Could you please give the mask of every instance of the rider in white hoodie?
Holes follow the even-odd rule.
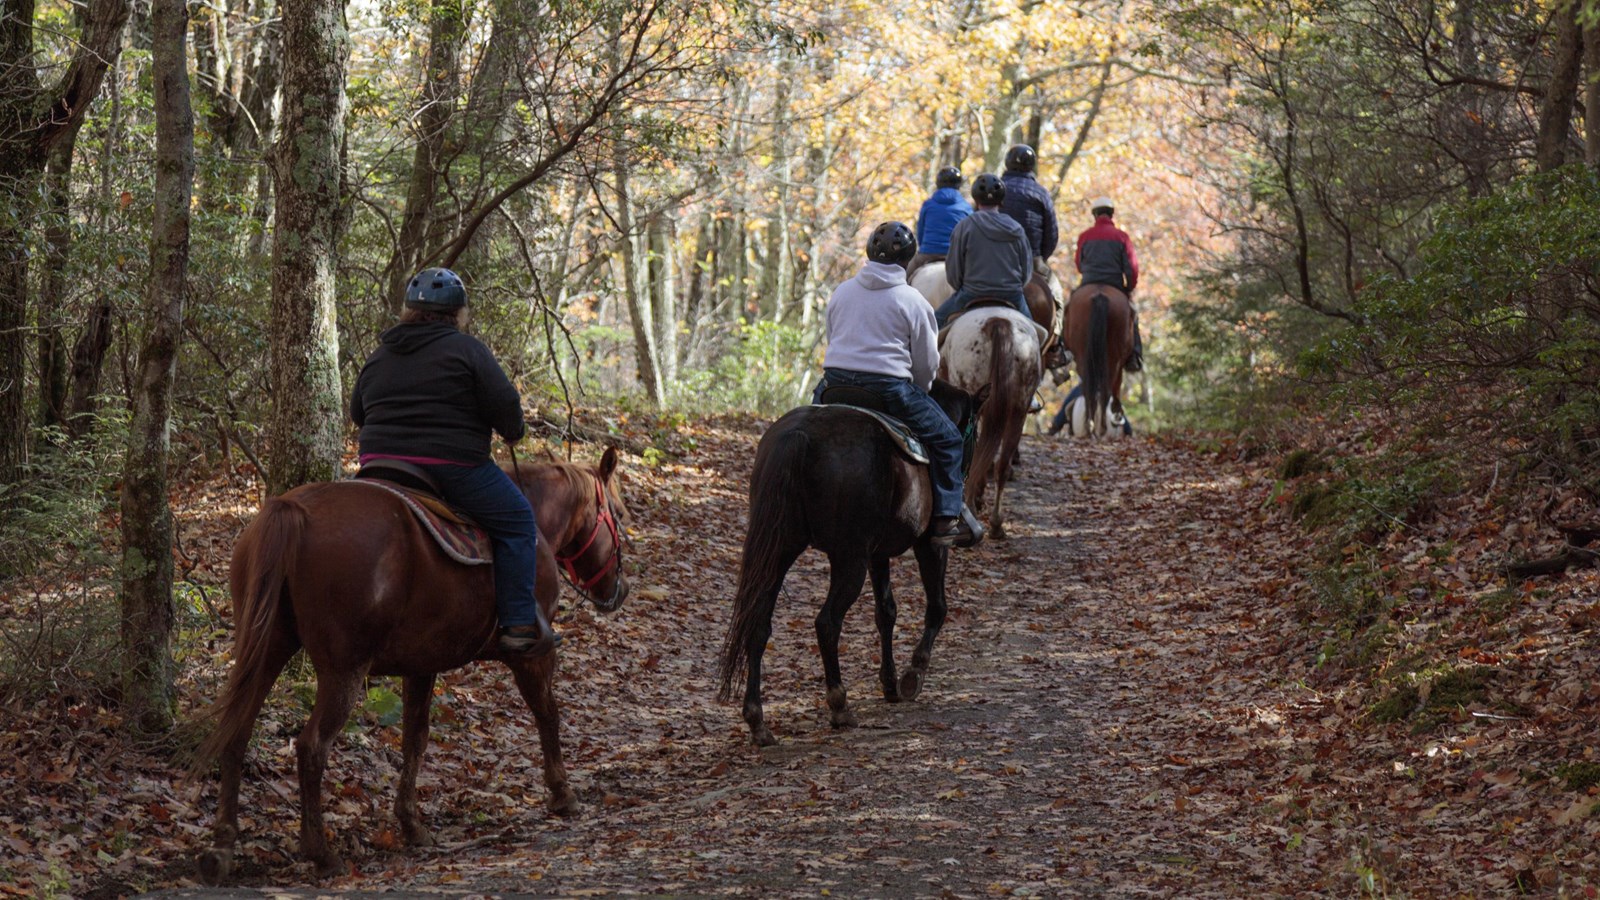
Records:
[[[901,420],[919,436],[927,449],[934,503],[930,533],[935,544],[967,546],[982,538],[981,527],[974,531],[975,520],[962,520],[962,435],[929,393],[940,360],[933,311],[919,292],[906,284],[904,265],[916,254],[916,236],[901,222],[889,222],[876,228],[867,242],[868,261],[857,276],[842,283],[831,296],[826,313],[828,344],[824,362],[825,374],[813,397],[816,403],[826,386],[854,386],[879,395],[888,414]]]

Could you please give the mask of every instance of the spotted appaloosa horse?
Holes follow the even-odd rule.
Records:
[[[1010,478],[1030,401],[1041,380],[1042,368],[1038,327],[1009,305],[971,307],[951,324],[941,352],[941,376],[969,393],[988,387],[989,393],[979,418],[978,439],[965,484],[966,502],[975,514],[982,515],[982,498],[992,471],[995,482],[994,506],[989,519],[990,535],[1004,540],[1003,493]]]
[[[1077,372],[1082,382],[1085,415],[1072,415],[1074,435],[1104,436],[1111,426],[1120,434],[1125,415],[1121,400],[1123,369],[1133,342],[1133,318],[1129,299],[1124,292],[1112,286],[1088,284],[1075,289],[1064,312],[1063,334],[1068,349],[1072,352]]]
[[[202,879],[214,884],[228,877],[238,833],[239,786],[246,749],[261,705],[287,661],[303,647],[316,673],[316,698],[310,718],[296,740],[301,807],[301,849],[324,877],[344,870],[324,827],[321,792],[328,752],[362,694],[366,676],[393,675],[403,677],[403,761],[395,808],[404,841],[415,846],[432,843],[416,807],[416,780],[428,738],[429,714],[436,675],[480,659],[507,665],[538,726],[550,809],[564,815],[578,809],[562,760],[553,679],[558,653],[535,658],[501,655],[496,646],[495,594],[491,566],[465,566],[446,557],[397,495],[368,483],[344,481],[309,484],[268,500],[236,543],[230,571],[235,625],[234,666],[213,712],[219,724],[198,753],[197,769],[220,757],[221,777],[213,843],[198,860]],[[618,608],[628,593],[620,558],[626,510],[612,479],[618,455],[608,448],[598,467],[553,463],[519,466],[508,470],[532,503],[539,528],[536,599],[552,617],[558,602],[560,559],[584,596],[605,612]]]
[[[741,672],[746,680],[742,712],[756,746],[773,745],[777,740],[765,721],[761,697],[762,659],[772,632],[771,619],[787,572],[802,552],[813,546],[829,557],[830,583],[827,598],[815,621],[831,723],[837,729],[856,725],[841,678],[838,647],[844,616],[860,595],[864,578],[870,574],[880,638],[880,681],[885,699],[893,703],[917,697],[930,663],[933,645],[947,615],[944,585],[948,551],[926,538],[934,499],[926,467],[907,460],[880,424],[861,412],[834,406],[807,406],[790,411],[765,432],[758,445],[749,487],[750,511],[730,626],[723,646],[720,671],[720,698],[729,699]],[[926,597],[924,628],[907,671],[897,680],[892,646],[897,610],[890,586],[890,561],[910,549],[915,553]],[[959,428],[964,428],[983,400],[937,380],[930,394]]]

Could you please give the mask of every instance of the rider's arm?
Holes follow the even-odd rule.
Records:
[[[915,228],[915,236],[919,247],[925,240],[925,225],[929,207],[931,201],[925,201],[920,208]]]
[[[488,348],[472,338],[473,345],[471,363],[475,376],[479,407],[492,427],[508,443],[514,443],[524,436],[526,427],[522,414],[520,395]]]
[[[1127,287],[1130,292],[1137,286],[1139,275],[1139,267],[1133,244],[1130,237],[1124,232],[1122,239],[1125,249],[1128,267],[1127,278]]]
[[[352,392],[350,407],[351,420],[358,428],[364,426],[365,411],[362,396],[361,376],[359,374]],[[365,372],[364,366],[361,374]]]
[[[919,297],[918,302],[910,306],[910,332],[909,347],[911,359],[911,381],[924,390],[930,389],[939,364],[939,353],[937,345],[937,329],[933,308]]]
[[[967,220],[963,220],[952,232],[949,250],[945,262],[945,273],[948,284],[955,289],[960,289],[962,282],[962,264],[967,236],[971,229],[963,227]]]
[[[1040,200],[1043,208],[1042,225],[1043,230],[1040,251],[1043,257],[1048,258],[1054,254],[1059,242],[1059,237],[1057,217],[1047,194]]]
[[[1082,257],[1084,242],[1084,233],[1080,233],[1077,239],[1074,261],[1076,270],[1081,274],[1082,272]]]

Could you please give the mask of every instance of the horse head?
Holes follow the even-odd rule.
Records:
[[[556,560],[572,587],[602,612],[615,612],[627,598],[629,586],[623,564],[629,514],[615,476],[620,456],[615,447],[608,447],[598,465],[592,467],[559,462],[516,466],[513,477],[533,504],[542,532],[552,543]]]

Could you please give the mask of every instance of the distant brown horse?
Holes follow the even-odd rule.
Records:
[[[951,324],[941,352],[941,376],[973,395],[987,386],[989,393],[979,418],[978,438],[965,483],[966,504],[978,515],[982,516],[982,499],[992,473],[995,484],[994,508],[989,518],[990,535],[996,539],[1006,539],[1003,521],[1003,495],[1016,460],[1017,450],[1031,399],[1042,377],[1038,330],[1009,304],[971,308]]]
[[[301,851],[324,877],[344,869],[328,842],[323,819],[321,789],[329,748],[362,696],[365,677],[394,675],[403,677],[403,762],[395,809],[404,841],[414,846],[432,843],[416,804],[416,778],[428,739],[429,713],[436,674],[479,660],[498,660],[508,667],[538,726],[551,811],[570,815],[578,807],[561,758],[558,711],[552,687],[556,656],[504,656],[495,648],[495,595],[491,566],[466,566],[449,560],[397,496],[373,484],[345,481],[309,484],[268,500],[235,545],[229,578],[235,610],[234,667],[213,712],[219,726],[200,749],[198,767],[220,757],[221,777],[212,846],[198,860],[202,878],[213,884],[227,878],[238,833],[238,799],[242,765],[256,717],[272,685],[291,656],[304,647],[316,674],[316,697],[311,716],[296,740],[301,807]],[[582,594],[605,612],[620,607],[628,591],[620,560],[626,509],[612,481],[618,455],[612,447],[595,467],[550,462],[507,469],[532,502],[540,532],[535,595],[547,613],[553,616],[559,595],[558,561],[564,559]]]
[[[1056,339],[1060,336],[1057,328],[1060,308],[1059,301],[1061,285],[1052,272],[1048,277],[1036,271],[1025,287],[1023,293],[1033,320],[1046,329],[1048,333],[1043,345],[1045,353],[1045,366],[1053,368],[1058,364],[1060,342]]]
[[[1125,416],[1121,401],[1123,368],[1133,344],[1133,318],[1129,297],[1117,287],[1087,283],[1074,291],[1064,312],[1063,334],[1067,347],[1073,355],[1076,369],[1083,386],[1083,401],[1087,411],[1082,432],[1075,423],[1072,433],[1098,437],[1106,435],[1108,428],[1108,411],[1118,431]]]

